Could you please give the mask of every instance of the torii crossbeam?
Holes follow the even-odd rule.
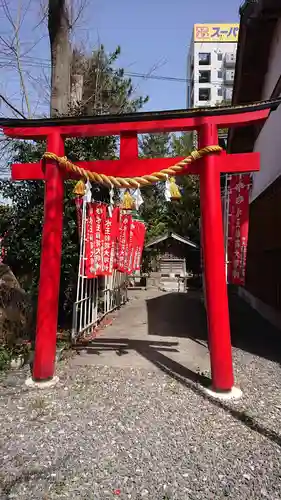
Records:
[[[29,120],[1,119],[0,126],[8,137],[22,139],[47,139],[47,151],[64,157],[64,140],[69,137],[86,137],[120,135],[120,159],[82,162],[76,163],[89,171],[122,177],[143,176],[170,166],[183,158],[143,159],[138,158],[138,134],[197,130],[200,148],[218,144],[218,128],[244,126],[259,122],[263,124],[271,112],[279,106],[281,100],[275,100],[243,106],[141,113],[87,117],[74,117],[51,119],[33,119]],[[215,393],[231,394],[234,385],[225,266],[220,180],[220,173],[240,173],[258,171],[260,162],[259,153],[249,153],[229,155],[223,152],[206,156],[193,164],[187,165],[183,173],[190,174],[198,174],[200,178],[200,197],[205,280],[209,343],[212,375],[212,388]],[[65,178],[75,178],[72,173],[65,174],[54,161],[47,160],[43,170],[42,163],[12,165],[12,180],[45,180],[45,201],[40,273],[35,353],[33,372],[33,380],[42,383],[54,378],[62,240],[64,183]]]

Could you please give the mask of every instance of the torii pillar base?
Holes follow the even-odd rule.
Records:
[[[214,390],[210,388],[203,387],[203,392],[210,397],[217,400],[224,401],[229,401],[238,400],[242,398],[243,394],[240,388],[233,386],[230,391],[220,391]]]
[[[49,380],[41,381],[36,381],[31,377],[30,376],[27,380],[26,378],[25,384],[28,388],[35,389],[49,389],[54,387],[59,381],[59,377],[57,376],[55,376]]]

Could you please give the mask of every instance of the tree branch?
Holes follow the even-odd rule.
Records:
[[[27,111],[29,118],[31,115],[31,110],[28,95],[27,89],[25,83],[21,61],[20,44],[20,30],[25,16],[30,5],[30,0],[28,5],[23,15],[21,9],[21,0],[18,0],[18,7],[17,12],[16,21],[14,20],[8,5],[7,0],[1,0],[1,5],[6,18],[10,24],[13,30],[13,39],[9,42],[1,36],[1,40],[5,45],[14,55],[16,61],[17,69],[20,80],[20,87],[21,87]]]
[[[16,108],[1,94],[0,95],[0,99],[2,99],[9,108],[13,110],[13,111],[24,119],[26,119],[26,117]]]

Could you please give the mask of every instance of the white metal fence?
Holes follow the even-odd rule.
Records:
[[[85,277],[85,242],[86,210],[86,202],[84,200],[82,210],[82,222],[80,242],[79,268],[78,275],[76,299],[73,308],[72,337],[72,341],[75,342],[81,338],[91,335],[95,327],[107,314],[120,307],[127,302],[127,277],[124,273],[114,270],[111,276],[100,277],[89,279]]]

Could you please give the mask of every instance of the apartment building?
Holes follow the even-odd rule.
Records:
[[[198,107],[214,106],[226,101],[231,101],[234,81],[237,45],[239,29],[239,24],[234,23],[230,24],[194,24],[193,33],[188,56],[187,108]]]

